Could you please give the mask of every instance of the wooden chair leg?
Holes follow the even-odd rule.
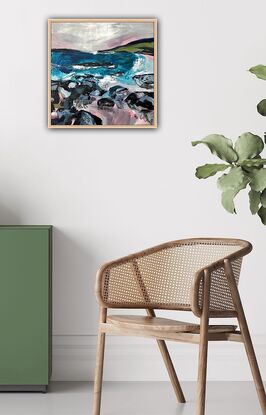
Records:
[[[164,361],[170,379],[175,393],[178,401],[180,403],[184,403],[186,402],[180,383],[176,374],[175,369],[170,356],[168,349],[164,340],[157,340],[157,343]],[[148,316],[152,317],[156,317],[154,310],[150,309],[146,310]]]
[[[197,409],[196,411],[197,415],[204,415],[205,411],[206,389],[207,365],[208,343],[208,337],[209,315],[209,309],[210,287],[210,277],[209,272],[205,271],[204,278],[203,301],[203,306],[201,319],[200,324],[200,332],[199,355],[198,372],[197,395]]]
[[[93,415],[100,415],[101,397],[102,390],[103,368],[104,361],[105,339],[105,333],[103,333],[99,330],[98,336],[97,347],[96,363],[95,376],[94,386],[93,405]],[[100,311],[100,322],[106,322],[107,309],[101,308]]]
[[[180,384],[173,365],[168,349],[164,340],[157,340],[157,343],[163,358],[170,379],[176,395],[177,399],[179,403],[185,403],[186,401]]]
[[[250,366],[255,385],[260,403],[263,415],[266,415],[266,398],[265,391],[263,383],[257,361],[249,330],[244,311],[234,276],[233,271],[231,264],[229,260],[225,260],[225,269],[234,305],[237,312],[239,325]]]

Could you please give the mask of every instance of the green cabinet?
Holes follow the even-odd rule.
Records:
[[[36,390],[45,391],[51,375],[51,300],[52,256],[52,226],[0,226],[0,390]]]

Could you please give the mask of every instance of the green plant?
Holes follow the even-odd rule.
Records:
[[[250,188],[249,194],[250,208],[252,214],[258,213],[261,219],[262,223],[266,225],[266,168],[263,167],[266,165],[266,159],[259,156],[264,147],[263,140],[258,136],[251,133],[243,133],[236,141],[234,147],[232,141],[222,135],[214,134],[206,137],[199,141],[193,141],[191,145],[205,144],[210,150],[214,154],[227,163],[219,164],[207,164],[197,167],[196,172],[196,178],[203,179],[213,176],[217,173],[228,169],[229,171],[218,178],[217,184],[222,192],[221,200],[224,208],[231,213],[236,213],[234,199],[237,194],[249,184]]]
[[[262,65],[258,65],[249,69],[249,71],[257,76],[257,78],[261,79],[266,80],[266,66]],[[257,108],[258,112],[263,116],[266,116],[266,99],[263,99],[258,103]]]
[[[223,171],[228,170],[228,172],[221,175],[217,180],[217,184],[222,192],[221,201],[224,208],[231,213],[236,213],[234,199],[241,189],[245,189],[248,184],[250,188],[249,195],[249,200],[250,210],[253,215],[258,214],[263,224],[266,225],[266,166],[266,158],[261,158],[261,153],[264,148],[264,144],[262,138],[249,132],[239,136],[234,145],[232,141],[222,135],[216,134],[209,135],[201,140],[192,142],[193,147],[199,144],[205,144],[210,150],[214,154],[227,163],[211,164],[206,164],[196,168],[196,177],[200,179],[205,179]],[[261,79],[266,80],[266,66],[258,65],[249,69],[249,71]],[[257,106],[258,111],[261,115],[266,116],[266,99],[263,99]]]

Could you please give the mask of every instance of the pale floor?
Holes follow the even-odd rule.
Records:
[[[187,404],[176,404],[171,385],[167,382],[106,382],[104,385],[101,415],[195,415],[195,383],[187,382],[182,383],[187,400]],[[7,415],[92,415],[92,383],[82,382],[52,382],[48,394],[26,392],[18,393],[0,393],[0,414]],[[261,415],[260,409],[253,384],[248,382],[209,382],[208,389],[206,415]]]

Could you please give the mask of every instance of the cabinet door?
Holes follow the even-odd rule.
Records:
[[[43,385],[48,384],[49,350],[49,271],[49,246],[50,240],[49,229],[0,228],[0,385]]]

